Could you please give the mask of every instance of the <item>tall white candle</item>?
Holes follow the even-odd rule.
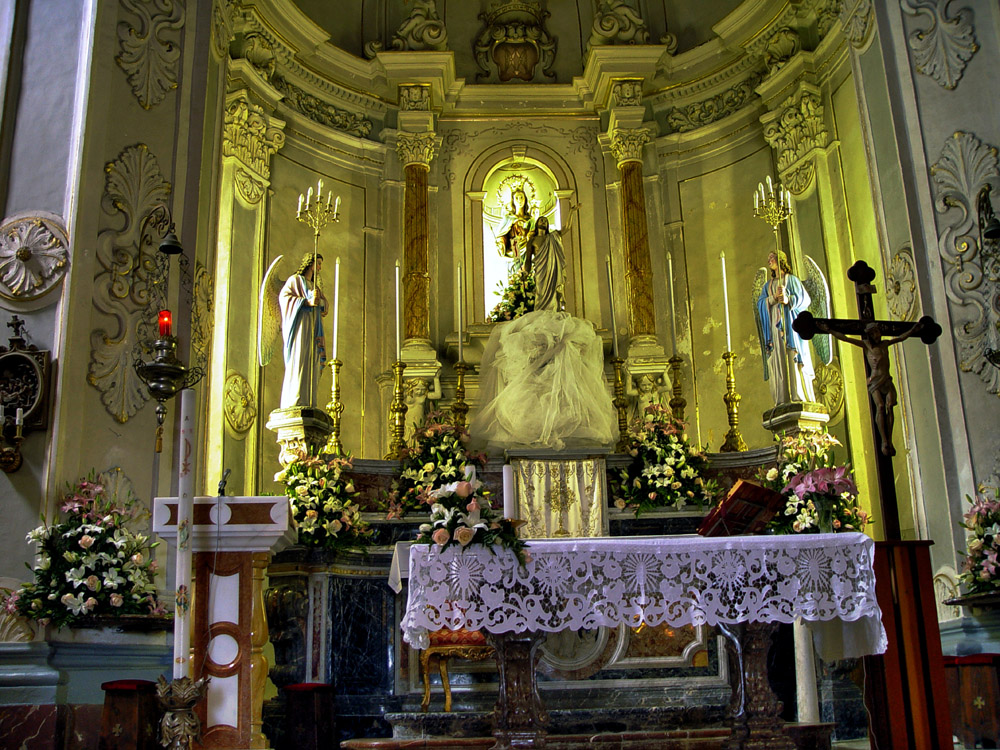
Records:
[[[341,201],[340,195],[339,197],[338,195],[334,203],[334,213],[336,216],[339,212],[339,208]]]
[[[463,280],[462,275],[462,265],[458,263],[457,272],[458,310],[458,360],[463,363],[464,359],[463,344],[464,334],[464,314],[463,310],[464,306]]]
[[[306,210],[308,211],[311,205],[312,201],[313,188],[310,186],[307,192],[306,204]]]
[[[674,286],[674,277],[672,259],[672,253],[667,252],[668,268],[668,276],[671,316],[671,328],[672,356],[677,356],[677,339],[676,316],[676,310]]]
[[[304,196],[300,193],[298,200],[297,213],[297,217],[301,215],[302,208],[303,204]]]
[[[727,281],[725,251],[721,251],[720,256],[722,267],[722,277],[725,315],[726,343],[726,351],[732,351],[731,344],[731,338],[730,317],[728,300]]]
[[[190,605],[192,601],[192,552],[191,543],[193,515],[194,450],[194,390],[182,389],[180,396],[180,433],[178,463],[178,488],[177,543],[175,573],[176,601],[183,602],[175,608],[174,627],[173,678],[176,679],[189,676],[190,660]]]
[[[513,466],[508,463],[502,467],[503,507],[503,514],[505,518],[516,519],[517,509],[515,499]]]
[[[401,347],[400,324],[400,264],[398,259],[395,264],[395,323],[396,345],[396,361],[401,360]]]
[[[19,407],[16,409],[15,420],[15,425],[19,426],[23,424],[23,408]]]
[[[612,264],[610,256],[606,256],[606,261],[609,289],[609,303],[611,312],[612,328],[613,357],[619,357],[617,322],[614,301],[614,293]]]
[[[339,321],[339,287],[340,265],[340,259],[338,255],[335,264],[335,277],[334,298],[333,321],[333,346],[332,351],[334,360],[338,359],[338,343]]]

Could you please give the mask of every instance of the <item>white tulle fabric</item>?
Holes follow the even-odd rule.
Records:
[[[530,559],[523,568],[509,551],[482,547],[440,549],[435,545],[412,545],[409,551],[409,594],[402,626],[404,640],[417,648],[427,648],[429,632],[444,628],[507,632],[579,630],[605,626],[732,624],[750,621],[791,622],[800,617],[812,623],[816,645],[822,657],[831,660],[885,652],[886,636],[875,594],[872,539],[859,533],[715,538],[691,537],[645,537],[531,541],[528,548]]]
[[[470,423],[470,432],[475,446],[495,450],[517,446],[558,450],[565,448],[609,446],[616,440],[615,414],[604,378],[602,342],[591,323],[565,313],[541,310],[495,326],[485,350],[481,366],[480,402],[483,406]]]

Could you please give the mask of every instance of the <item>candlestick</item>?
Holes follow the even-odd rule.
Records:
[[[730,317],[728,301],[726,262],[724,250],[720,254],[722,269],[723,292],[724,300],[725,321],[726,337],[726,351],[732,351],[731,342],[731,338]]]
[[[191,539],[193,508],[193,494],[194,398],[194,390],[182,389],[180,396],[180,432],[178,466],[177,547],[175,566],[175,593],[173,675],[174,679],[189,677],[190,665],[190,605],[192,556]]]
[[[338,357],[339,308],[339,288],[340,266],[340,257],[338,256],[335,262],[335,278],[334,299],[333,322],[333,334],[332,357],[335,361]]]
[[[722,355],[726,363],[727,374],[726,379],[726,392],[723,399],[726,406],[730,428],[725,436],[723,444],[720,448],[721,452],[739,452],[749,450],[738,428],[738,410],[741,397],[736,391],[733,363],[736,356],[733,352],[727,351]]]
[[[388,453],[384,456],[385,460],[398,460],[404,447],[405,419],[407,408],[404,398],[403,383],[403,372],[406,366],[400,358],[392,366],[394,378],[393,397],[389,411],[389,428],[391,438]]]
[[[609,303],[611,312],[612,324],[612,334],[613,354],[614,358],[619,356],[617,326],[614,299],[613,270],[610,255],[606,257],[606,263],[609,287]]]
[[[341,440],[341,421],[345,406],[341,400],[340,377],[340,370],[343,362],[335,356],[331,363],[332,380],[331,395],[331,401],[327,404],[326,408],[331,420],[332,431],[323,450],[325,454],[336,456],[345,456]]]
[[[673,269],[672,258],[672,252],[667,252],[668,268],[668,276],[671,314],[671,330],[672,352],[673,357],[677,357],[677,341],[676,312]]]
[[[613,390],[614,396],[612,403],[617,411],[619,433],[619,437],[616,447],[616,452],[623,453],[627,447],[628,437],[628,427],[626,411],[628,403],[625,394],[625,386],[623,368],[624,360],[618,356],[613,356],[612,363],[614,368],[615,378]]]
[[[451,408],[453,424],[457,427],[464,428],[466,424],[466,417],[469,410],[469,406],[465,400],[465,375],[468,370],[468,366],[465,362],[460,360],[455,365],[455,370],[457,378],[455,396]]]
[[[512,464],[503,464],[502,471],[503,505],[503,514],[506,519],[515,519],[517,512],[515,497],[514,477]]]
[[[463,312],[464,306],[463,281],[462,276],[462,265],[459,263],[457,268],[458,272],[457,284],[459,309],[458,312],[458,362],[464,362],[463,346],[464,332],[464,316]]]
[[[396,345],[395,352],[397,361],[401,360],[400,313],[400,263],[397,259],[395,263],[395,335]]]

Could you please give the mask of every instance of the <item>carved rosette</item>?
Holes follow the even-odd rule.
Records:
[[[154,4],[137,0],[121,0],[121,7],[131,18],[118,24],[119,53],[114,60],[124,72],[135,96],[142,107],[148,110],[164,99],[167,92],[176,88],[181,51],[179,32],[184,23],[184,4],[173,0],[158,0]]]
[[[400,85],[398,89],[399,93],[399,106],[402,111],[429,111],[430,107],[430,86],[425,84],[417,84],[413,85]]]
[[[845,35],[852,47],[858,50],[863,50],[871,40],[874,26],[874,7],[871,0],[844,0],[840,13],[840,18]]]
[[[971,22],[972,12],[967,8],[960,9],[955,17],[949,17],[947,11],[950,0],[902,0],[901,5],[902,12],[916,18],[925,17],[930,23],[929,27],[916,29],[908,35],[908,45],[912,53],[914,65],[918,72],[929,77],[946,89],[956,88],[968,62],[979,49]]]
[[[651,140],[648,130],[641,128],[617,128],[611,132],[610,146],[618,168],[629,162],[643,162],[643,147]]]
[[[997,149],[982,142],[973,134],[959,131],[946,141],[938,161],[930,168],[935,190],[935,209],[941,216],[939,222],[938,250],[944,263],[945,288],[949,300],[962,311],[954,316],[953,333],[959,347],[959,365],[963,371],[976,373],[986,384],[989,393],[1000,394],[1000,370],[989,363],[985,355],[986,350],[1000,350],[1000,318],[994,302],[1000,295],[1000,258],[994,253],[984,253],[979,241],[977,195],[984,184],[996,182],[999,176]]]
[[[223,401],[224,413],[227,427],[236,439],[243,439],[252,426],[257,415],[256,397],[252,387],[245,376],[237,372],[230,372],[225,381],[223,393]]]
[[[621,44],[650,44],[650,35],[647,25],[638,12],[624,0],[604,0],[595,14],[590,37],[588,43],[588,47]]]
[[[284,123],[270,119],[264,112],[263,108],[246,98],[245,91],[241,93],[229,103],[226,109],[223,130],[223,156],[236,159],[264,181],[270,180],[270,159],[284,144],[285,137],[282,131]]]
[[[907,247],[900,250],[895,253],[889,263],[886,276],[886,296],[888,309],[894,319],[908,321],[913,319],[916,300],[916,284],[915,279],[916,271],[911,249]]]
[[[436,153],[438,142],[438,137],[434,132],[412,133],[402,131],[398,133],[396,148],[397,154],[402,166],[418,165],[428,168]]]
[[[830,138],[824,120],[824,108],[819,89],[802,81],[797,92],[788,98],[775,110],[761,117],[764,138],[776,152],[778,170],[783,182],[793,194],[799,195],[806,190],[811,183],[814,170],[812,162],[816,150],[825,148]]]
[[[829,425],[839,423],[844,405],[844,383],[839,361],[835,358],[830,364],[816,363],[813,386],[817,401],[825,407],[830,419]]]
[[[612,88],[612,101],[615,106],[642,106],[643,102],[642,93],[642,79],[626,79],[613,82]]]
[[[39,298],[61,283],[66,274],[69,257],[67,234],[59,218],[52,215],[22,215],[8,218],[0,227],[0,296],[13,301],[27,301]]]

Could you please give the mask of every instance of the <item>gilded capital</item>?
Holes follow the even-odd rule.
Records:
[[[610,146],[618,167],[629,162],[641,162],[643,158],[643,147],[650,139],[650,133],[644,128],[615,128],[610,135]]]
[[[396,148],[399,159],[404,167],[414,164],[418,164],[427,167],[435,155],[437,144],[437,135],[433,132],[411,133],[402,131],[398,133]]]
[[[283,132],[284,122],[267,117],[262,107],[251,101],[242,93],[229,103],[226,109],[223,130],[223,156],[235,158],[264,180],[269,180],[270,166],[270,158],[283,146],[285,139]]]
[[[819,89],[802,81],[797,92],[783,101],[781,105],[761,118],[765,140],[776,151],[778,172],[784,178],[787,173],[795,172],[795,186],[789,185],[790,189],[797,194],[806,188],[811,180],[812,167],[801,163],[813,157],[815,150],[825,148],[830,138],[824,120],[824,108]]]

